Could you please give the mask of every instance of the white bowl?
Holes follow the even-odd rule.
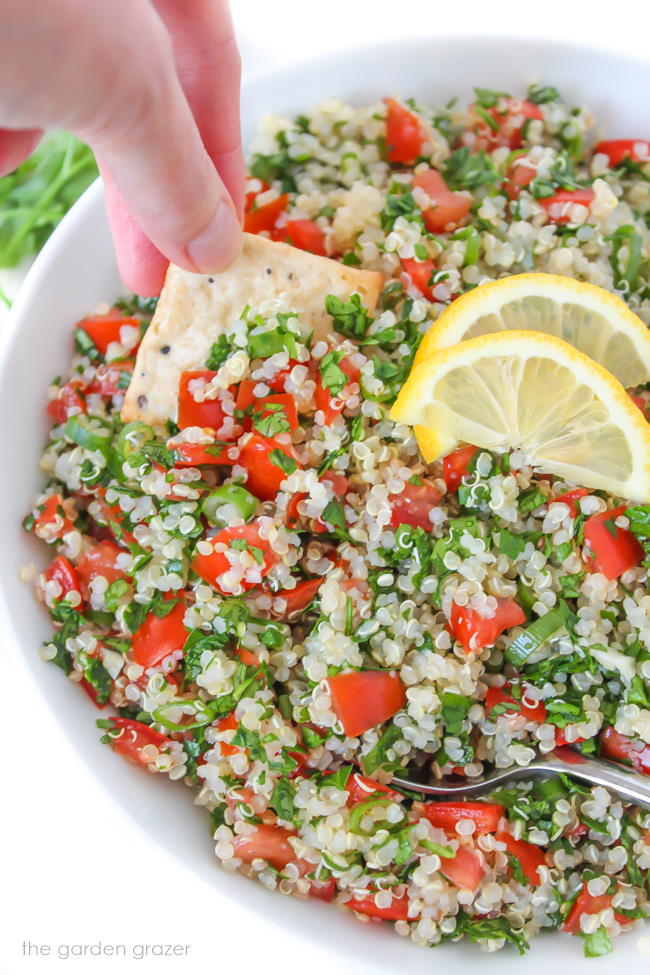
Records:
[[[93,705],[56,668],[43,664],[36,651],[50,632],[49,620],[36,604],[30,587],[18,580],[18,569],[28,563],[46,564],[44,548],[22,532],[20,522],[41,482],[37,464],[46,433],[45,389],[55,375],[65,369],[71,352],[71,325],[99,301],[111,300],[121,292],[99,183],[83,196],[50,239],[27,277],[0,342],[0,436],[5,484],[0,512],[0,644],[25,658],[46,705],[52,709],[90,771],[151,837],[184,861],[204,881],[275,922],[290,936],[292,932],[380,970],[395,971],[407,966],[412,975],[428,972],[437,964],[454,964],[460,975],[473,973],[477,963],[487,974],[525,968],[530,975],[543,975],[551,962],[570,963],[576,973],[593,971],[594,962],[583,959],[581,939],[544,935],[523,962],[511,948],[494,955],[479,955],[475,945],[445,945],[433,955],[395,936],[387,925],[361,925],[345,912],[317,902],[292,902],[242,878],[216,870],[204,813],[193,806],[188,791],[160,777],[144,775],[99,745]],[[293,114],[333,94],[360,104],[389,93],[412,95],[430,104],[443,104],[453,95],[469,100],[472,84],[520,93],[529,80],[555,84],[569,102],[589,105],[607,137],[647,137],[650,127],[650,63],[577,46],[512,39],[501,41],[486,38],[448,39],[437,37],[335,54],[254,77],[245,84],[242,109],[245,143],[265,113]],[[616,965],[643,966],[634,933],[616,943]]]

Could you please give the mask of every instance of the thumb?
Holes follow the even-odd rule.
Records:
[[[165,34],[160,40],[153,84],[150,74],[152,65],[143,63],[142,71],[150,76],[135,88],[132,99],[123,99],[115,112],[111,112],[98,130],[80,133],[92,146],[101,162],[102,172],[118,189],[124,205],[137,225],[166,258],[191,271],[216,272],[229,266],[238,255],[241,245],[241,223],[229,194],[206,150],[176,73],[171,47]]]

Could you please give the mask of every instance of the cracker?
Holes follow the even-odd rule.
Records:
[[[330,293],[344,300],[356,291],[370,312],[374,311],[383,281],[380,272],[360,270],[257,235],[244,234],[242,254],[228,270],[218,275],[195,274],[170,264],[156,311],[139,349],[131,383],[126,394],[122,414],[123,421],[140,420],[153,426],[177,417],[177,399],[180,377],[184,371],[204,368],[212,344],[240,317],[246,305],[254,307],[267,299],[280,298],[297,313],[302,324],[320,339],[332,333],[331,317],[325,312],[325,298]]]

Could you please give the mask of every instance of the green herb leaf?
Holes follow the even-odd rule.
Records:
[[[286,475],[290,475],[296,471],[298,466],[296,460],[278,448],[274,448],[269,455],[269,459],[272,463],[283,471]]]
[[[567,625],[575,618],[565,601],[561,600],[559,605],[529,625],[510,645],[505,652],[505,656],[508,661],[518,667],[522,666],[530,655],[535,652],[552,637],[566,629]]]
[[[349,381],[348,377],[344,371],[339,367],[339,363],[345,354],[341,351],[331,350],[320,360],[319,368],[322,385],[328,389],[332,396],[337,396]]]
[[[584,953],[586,957],[599,957],[613,952],[613,946],[605,928],[602,926],[594,932],[586,935],[582,935],[584,942]]]
[[[216,342],[212,343],[205,363],[206,369],[213,371],[217,371],[226,360],[233,350],[232,344],[228,337],[222,333],[219,336]]]
[[[356,340],[364,338],[370,324],[370,318],[361,301],[360,295],[355,293],[351,296],[349,300],[345,301],[333,295],[328,295],[325,300],[325,306],[327,313],[332,317],[334,330],[343,335]]]
[[[446,733],[450,735],[457,735],[461,733],[463,722],[466,717],[471,705],[470,700],[462,695],[448,691],[444,691],[441,697],[441,710]]]

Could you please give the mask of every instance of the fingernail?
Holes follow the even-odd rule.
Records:
[[[199,272],[206,273],[223,271],[232,264],[241,251],[241,225],[231,205],[223,199],[219,204],[212,220],[205,229],[186,245],[186,253]]]

